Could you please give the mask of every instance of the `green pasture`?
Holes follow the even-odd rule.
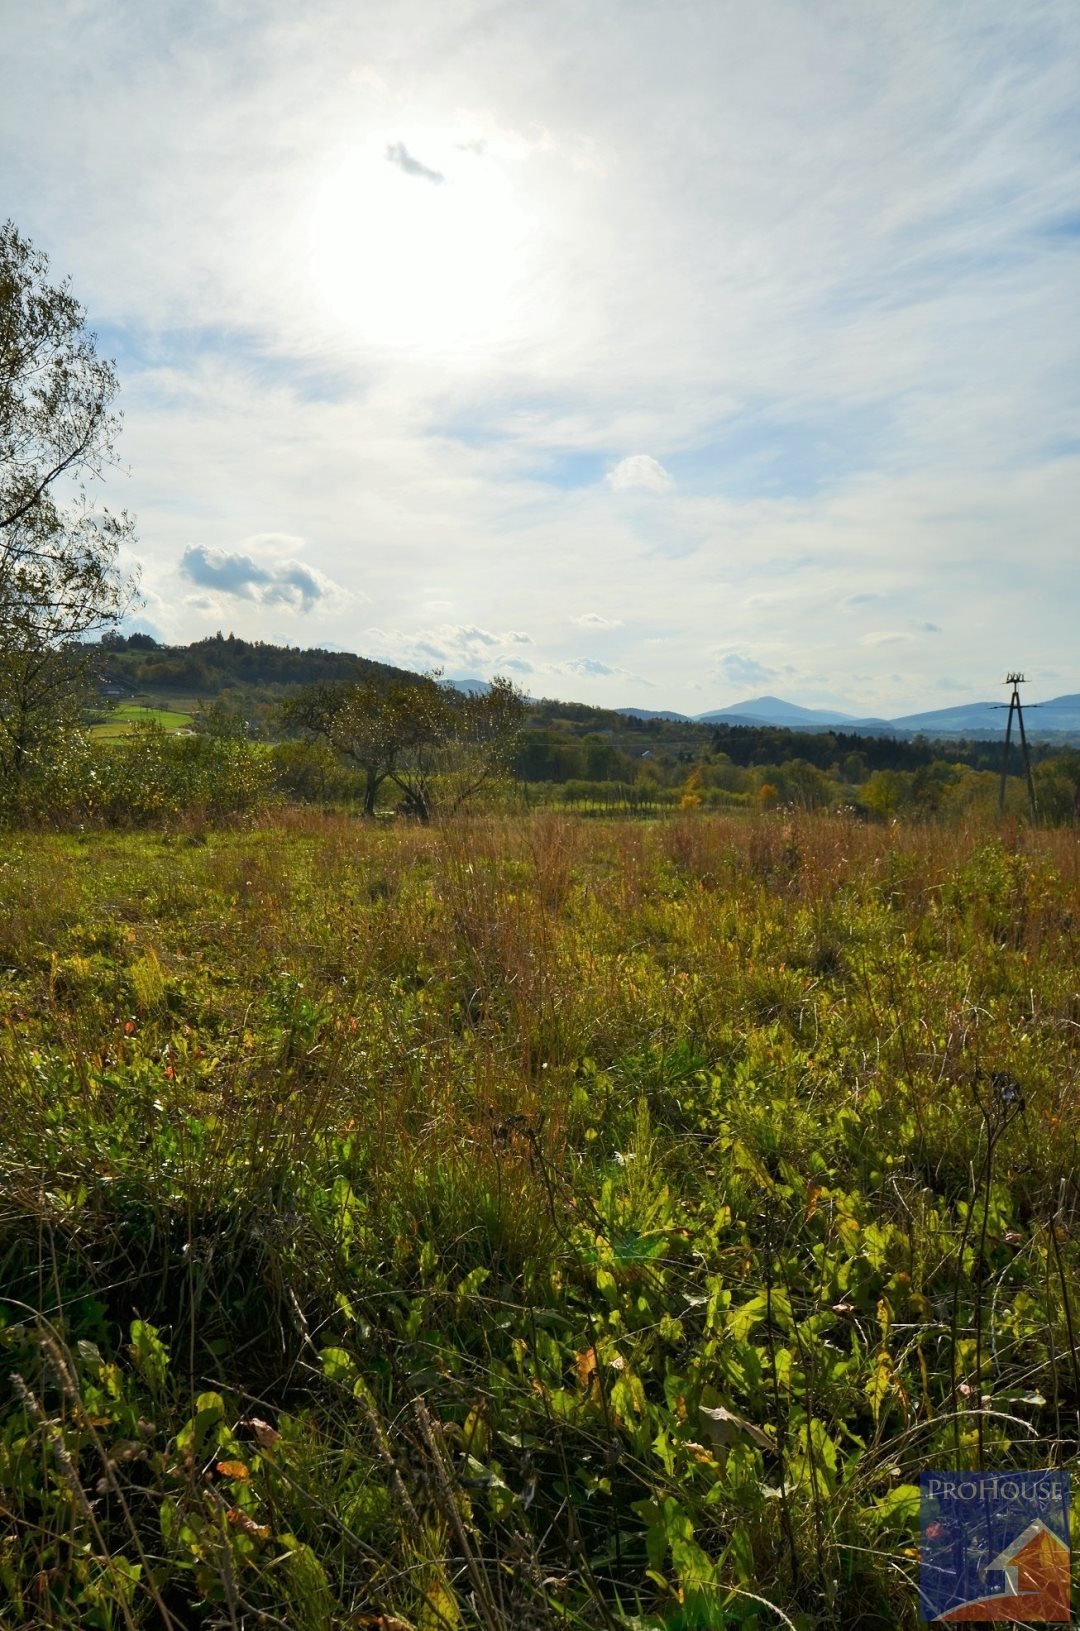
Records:
[[[148,706],[136,703],[123,703],[109,710],[104,722],[92,725],[88,733],[93,740],[103,741],[114,740],[129,735],[134,726],[141,723],[154,723],[171,733],[192,727],[193,715],[189,710]]]

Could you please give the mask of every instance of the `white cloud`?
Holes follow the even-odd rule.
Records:
[[[1073,519],[1080,505],[1079,130],[1074,117],[1080,10],[1045,0],[988,0],[976,10],[869,0],[840,32],[811,0],[779,0],[770,8],[631,8],[616,28],[596,0],[547,12],[510,0],[489,28],[481,0],[409,0],[381,11],[318,0],[306,11],[272,0],[253,11],[212,0],[181,30],[175,7],[109,8],[42,0],[5,20],[0,139],[6,209],[72,282],[121,377],[127,483],[110,476],[108,498],[137,512],[154,622],[168,638],[193,638],[216,626],[363,645],[354,605],[365,595],[388,656],[485,672],[522,651],[545,674],[578,659],[575,630],[602,632],[607,673],[569,671],[576,694],[606,696],[643,664],[666,706],[696,705],[717,651],[778,668],[777,688],[831,687],[854,712],[902,712],[932,703],[944,651],[925,625],[949,605],[949,679],[978,697],[996,680],[1002,650],[1059,690],[1080,689],[1075,639],[1080,597]],[[624,622],[587,611],[569,626],[567,606],[617,606]],[[1014,570],[1016,536],[1025,538],[1023,579]]]
[[[619,628],[622,620],[608,618],[596,612],[589,612],[571,617],[570,621],[580,627],[599,630]]]
[[[594,658],[582,657],[571,659],[556,666],[552,671],[560,674],[582,678],[607,680],[618,678],[651,688],[652,682],[639,674],[634,673],[623,667],[606,663]]]
[[[613,491],[619,492],[637,489],[658,493],[670,491],[674,486],[673,478],[656,459],[649,455],[640,453],[623,457],[608,474],[606,478]]]
[[[480,671],[477,677],[484,678],[508,668],[523,672],[531,671],[531,665],[524,659],[510,654],[523,645],[532,645],[532,636],[518,629],[499,633],[474,625],[444,624],[410,631],[373,626],[363,631],[362,651],[415,670],[439,667],[448,671],[452,678],[460,670]]]
[[[620,670],[599,660],[590,658],[580,658],[571,660],[561,665],[561,673],[607,677],[617,674]]]
[[[717,671],[725,679],[735,685],[753,685],[762,684],[776,677],[777,670],[743,654],[728,652],[720,657],[717,664]]]
[[[222,595],[265,605],[285,604],[306,613],[320,602],[341,598],[342,589],[320,571],[296,559],[278,554],[279,546],[299,544],[301,540],[271,534],[247,540],[248,548],[232,551],[199,544],[188,544],[184,550],[179,567],[180,576],[203,589]],[[206,610],[209,604],[205,597],[189,598],[188,604]]]

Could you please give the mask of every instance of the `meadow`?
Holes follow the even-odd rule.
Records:
[[[193,729],[194,717],[190,701],[158,707],[140,703],[123,703],[115,706],[88,728],[89,740],[103,742],[114,742],[129,736],[137,726],[155,725],[168,734]]]
[[[983,824],[864,824],[847,815],[689,811],[656,821],[489,815],[432,827],[286,809],[231,830],[6,834],[0,868],[0,1622],[4,1627],[488,1631],[560,1626],[630,1631],[915,1626],[919,1471],[933,1467],[1037,1468],[1074,1464],[1080,1435],[1078,1180],[1080,853],[1076,832]]]

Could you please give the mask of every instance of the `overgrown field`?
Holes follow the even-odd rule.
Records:
[[[917,1476],[929,1466],[1047,1467],[1075,1459],[1080,1408],[1078,1202],[1080,848],[1075,834],[862,826],[838,817],[677,817],[665,823],[606,823],[543,815],[427,829],[300,814],[245,833],[5,838],[0,884],[0,1623],[5,1627],[478,1628],[910,1627],[916,1623]]]

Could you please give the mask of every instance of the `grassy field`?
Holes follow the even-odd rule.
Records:
[[[110,711],[105,722],[91,726],[88,733],[92,740],[114,740],[128,735],[137,723],[156,723],[169,733],[192,727],[192,712],[179,708],[162,708],[130,703],[118,705]]]
[[[7,837],[0,874],[0,1519],[0,1621],[5,1627],[480,1628],[914,1627],[918,1472],[929,1467],[1041,1468],[1075,1461],[1080,1407],[1078,1210],[1080,849],[1075,833],[862,825],[839,817],[676,817],[658,824],[541,814],[428,829],[295,813],[244,832],[154,836]]]

